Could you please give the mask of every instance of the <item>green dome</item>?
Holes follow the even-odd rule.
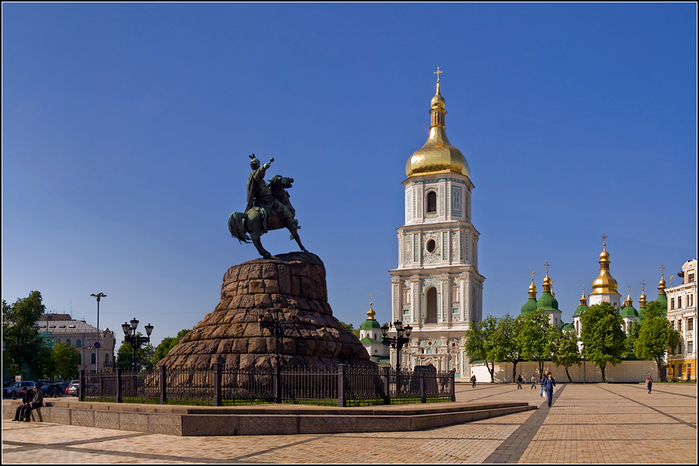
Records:
[[[368,337],[366,337],[360,340],[360,341],[363,345],[376,344],[382,344],[382,342],[378,341]]]
[[[573,331],[575,330],[574,326],[570,323],[566,323],[562,328],[563,331]]]
[[[360,329],[380,329],[381,327],[379,323],[374,319],[367,319],[361,324]]]
[[[581,317],[584,312],[588,309],[588,306],[586,305],[581,305],[577,307],[573,315],[573,317]]]
[[[557,300],[552,296],[550,292],[544,291],[542,295],[539,299],[537,303],[537,309],[542,309],[546,311],[559,311],[558,306]]]
[[[667,298],[665,294],[660,294],[656,300],[655,301],[663,306],[665,310],[665,313],[667,313]]]
[[[635,308],[631,306],[627,306],[622,309],[621,314],[620,312],[621,317],[632,318],[638,317],[639,315]]]
[[[519,315],[525,316],[529,314],[537,309],[537,303],[536,299],[532,298],[529,298],[527,302],[521,307],[521,314]]]

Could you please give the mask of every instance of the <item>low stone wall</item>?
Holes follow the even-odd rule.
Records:
[[[290,405],[262,405],[247,407],[192,407],[163,405],[96,403],[62,400],[58,401],[47,401],[41,412],[43,422],[170,435],[188,436],[271,435],[403,431],[421,430],[462,423],[535,409],[526,403],[438,403],[415,405],[393,405],[385,407],[342,408]],[[3,400],[3,421],[13,417],[19,401]]]
[[[657,381],[657,364],[653,361],[623,361],[615,366],[608,364],[605,370],[606,381],[613,383],[643,383],[649,374]],[[602,377],[601,370],[588,361],[579,366],[573,365],[568,370],[573,383],[602,383]],[[539,379],[539,368],[537,362],[526,361],[517,363],[517,374],[521,374],[525,383],[530,383],[531,376],[536,375]],[[494,380],[498,383],[512,383],[512,363],[495,363]],[[552,373],[555,380],[561,382],[568,382],[568,378],[564,367],[556,365],[547,360],[544,364],[544,371]],[[471,364],[469,377],[475,373],[478,382],[490,382],[491,378],[485,363]]]

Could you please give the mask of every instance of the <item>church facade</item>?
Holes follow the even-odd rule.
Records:
[[[440,92],[440,81],[438,76],[436,93],[431,102],[431,126],[427,142],[409,157],[406,166],[406,178],[404,182],[405,216],[404,225],[398,228],[398,268],[389,271],[391,276],[392,322],[400,322],[413,328],[409,343],[401,351],[401,366],[407,369],[431,364],[438,370],[454,370],[457,378],[467,373],[468,362],[464,356],[465,333],[472,323],[482,320],[482,293],[484,278],[478,271],[478,247],[479,233],[472,224],[471,211],[471,195],[474,187],[469,166],[462,153],[447,140],[445,129],[445,102]],[[391,364],[395,365],[396,350],[391,350]],[[392,328],[388,335],[397,333]]]

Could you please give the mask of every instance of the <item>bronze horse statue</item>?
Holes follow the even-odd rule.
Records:
[[[271,254],[262,246],[260,238],[266,231],[286,228],[291,232],[291,239],[295,239],[302,251],[308,252],[301,242],[297,231],[299,227],[295,215],[295,211],[289,200],[289,195],[285,188],[292,188],[293,178],[275,175],[268,181],[269,188],[276,199],[287,207],[292,214],[292,218],[284,219],[276,211],[265,209],[257,204],[243,213],[234,211],[229,217],[228,222],[229,230],[232,236],[242,242],[248,243],[251,239],[262,258],[270,258]]]

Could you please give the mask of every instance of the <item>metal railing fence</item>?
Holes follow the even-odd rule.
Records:
[[[81,370],[80,376],[79,399],[83,400],[125,402],[209,405],[218,406],[240,404],[267,403],[290,403],[332,405],[339,407],[399,403],[422,403],[438,401],[454,401],[454,371],[397,371],[385,366],[350,366],[341,364],[332,368],[281,367],[242,369],[224,369],[223,363],[215,363],[210,367],[187,369],[169,369],[163,366],[150,370],[133,371],[117,368],[111,372]]]

